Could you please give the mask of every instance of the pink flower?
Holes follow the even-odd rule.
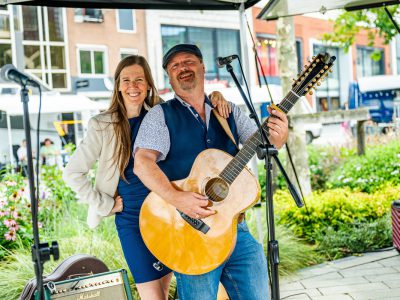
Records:
[[[20,216],[19,212],[15,211],[11,214],[13,214],[14,219],[18,219]]]
[[[16,235],[14,231],[10,231],[5,234],[4,235],[6,239],[6,240],[11,241],[15,241],[16,239]]]
[[[7,181],[4,183],[8,186],[15,186],[18,184],[14,181]]]
[[[0,217],[6,216],[7,215],[7,211],[6,213],[3,209],[1,212],[0,210]]]
[[[7,219],[3,221],[4,225],[9,228],[13,227],[17,225],[16,221],[12,219]]]

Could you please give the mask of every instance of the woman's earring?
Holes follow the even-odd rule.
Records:
[[[152,90],[150,89],[148,90],[147,91],[147,96],[150,100],[152,96]]]

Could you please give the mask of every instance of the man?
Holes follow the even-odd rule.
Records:
[[[143,121],[134,146],[135,160],[134,171],[148,188],[158,194],[165,200],[190,217],[200,219],[211,215],[216,212],[207,206],[208,202],[207,197],[193,192],[179,191],[174,188],[170,181],[186,178],[195,159],[200,152],[208,148],[217,148],[234,155],[238,152],[235,146],[211,112],[212,107],[204,92],[204,80],[205,70],[200,49],[196,45],[180,44],[171,48],[163,57],[163,67],[166,71],[175,94],[175,98],[150,110]],[[179,299],[216,299],[219,281],[223,284],[231,299],[268,300],[268,268],[262,246],[249,233],[245,221],[241,218],[238,223],[237,243],[229,259],[213,271],[200,275],[187,275],[176,273]],[[254,123],[233,104],[232,112],[227,121],[236,141],[243,143],[257,130]],[[281,148],[288,138],[288,124],[286,116],[281,112],[268,109],[275,118],[270,118],[268,124],[270,135],[270,140],[277,148]]]

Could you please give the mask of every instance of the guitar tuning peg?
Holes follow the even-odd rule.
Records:
[[[325,70],[329,68],[326,64],[324,67]]]
[[[304,65],[304,68],[307,69],[308,67],[308,65]]]
[[[316,82],[317,81],[314,77],[312,80],[312,82]]]
[[[314,63],[313,62],[312,67],[315,67],[317,65]]]
[[[308,87],[312,87],[312,86],[311,82],[309,85],[308,83]]]
[[[323,76],[320,80],[322,83],[324,81],[324,77]]]
[[[309,95],[313,95],[313,91],[309,91],[309,93],[308,91]]]
[[[330,68],[329,71],[331,73],[334,71]]]
[[[322,76],[319,74],[315,76],[318,78],[320,78]]]
[[[317,64],[320,60],[321,59],[316,59]]]
[[[312,60],[314,60],[316,57],[317,56],[312,56]]]
[[[321,84],[321,82],[319,80],[317,83],[317,86],[320,86]]]

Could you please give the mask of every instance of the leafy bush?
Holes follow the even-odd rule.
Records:
[[[20,243],[28,248],[31,243],[33,235],[32,227],[31,204],[28,180],[19,173],[14,174],[6,173],[0,183],[0,234],[2,238],[0,240],[0,259],[8,253],[3,249],[14,249]],[[56,223],[69,203],[75,199],[75,194],[65,184],[61,177],[61,171],[55,167],[44,167],[42,168],[39,198],[39,208],[38,217],[40,230],[52,231]]]
[[[302,239],[295,236],[292,231],[288,230],[285,226],[276,223],[276,238],[279,243],[279,250],[280,258],[279,271],[280,275],[287,275],[292,274],[296,271],[307,266],[316,264],[322,261],[321,256],[314,252],[313,248],[305,243]],[[264,251],[267,255],[267,233],[268,235],[265,213],[265,203],[260,207],[251,209],[246,212],[246,220],[250,231],[256,239],[258,236],[257,224],[260,220],[262,230]]]
[[[347,189],[341,189],[331,190],[324,192],[314,192],[311,196],[306,199],[306,206],[300,209],[296,207],[288,192],[281,191],[275,195],[278,204],[276,208],[278,219],[280,224],[284,224],[293,230],[297,236],[303,237],[313,243],[317,242],[316,237],[319,234],[325,234],[330,227],[335,231],[339,231],[345,226],[363,223],[370,223],[376,221],[387,213],[390,209],[392,201],[398,199],[400,192],[400,186],[382,188],[381,191],[372,194],[368,194],[360,192],[352,192]]]
[[[400,185],[400,140],[395,140],[386,145],[369,149],[364,157],[362,156],[350,158],[344,163],[342,167],[337,169],[332,176],[328,183],[330,188],[347,187],[353,190],[371,193],[377,191],[384,184]]]
[[[370,223],[360,223],[341,225],[338,231],[331,227],[327,228],[324,233],[320,232],[315,236],[318,243],[317,251],[332,260],[347,255],[385,248],[392,246],[391,223],[390,214],[388,214]]]
[[[355,149],[349,149],[342,147],[335,147],[317,146],[309,145],[307,148],[309,161],[311,186],[313,190],[326,190],[326,184],[333,172],[341,166],[348,158],[357,156]]]
[[[30,244],[32,233],[29,193],[25,187],[26,183],[24,177],[20,174],[5,174],[0,184],[0,236],[1,234],[0,245],[6,249],[11,249],[16,247],[16,241],[26,246]],[[0,247],[0,259],[7,253]]]

